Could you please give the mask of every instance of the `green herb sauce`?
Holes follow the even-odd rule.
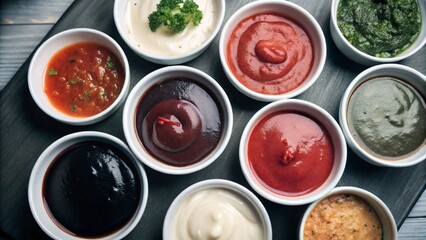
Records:
[[[417,0],[341,0],[338,7],[337,16],[337,24],[342,33],[349,42],[355,47],[363,52],[373,56],[384,58],[392,57],[398,55],[410,47],[419,35],[421,27],[421,12]]]
[[[426,138],[426,106],[423,98],[415,89],[401,81],[392,77],[379,77],[367,81],[362,84],[355,90],[350,99],[348,106],[348,125],[351,133],[358,144],[371,154],[383,159],[392,160],[399,160],[411,154],[423,146],[424,146]]]

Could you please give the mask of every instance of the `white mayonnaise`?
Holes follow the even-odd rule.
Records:
[[[177,212],[174,223],[174,240],[223,240],[227,239],[246,240],[259,240],[264,239],[265,234],[261,220],[259,215],[250,202],[237,194],[225,189],[213,188],[198,192],[185,199]]]
[[[141,49],[148,54],[163,56],[177,56],[186,54],[199,47],[210,37],[214,30],[217,19],[217,11],[216,0],[194,0],[198,5],[203,14],[203,17],[200,24],[195,27],[190,22],[187,26],[185,30],[179,33],[175,33],[162,26],[155,31],[157,32],[152,32],[149,26],[148,16],[157,9],[156,7],[160,0],[130,0],[127,7],[125,24],[128,32],[131,38],[136,44]]]

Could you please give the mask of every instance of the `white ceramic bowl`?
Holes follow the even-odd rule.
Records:
[[[411,155],[400,160],[385,160],[371,154],[363,148],[358,143],[354,138],[348,127],[348,121],[347,114],[348,104],[353,93],[361,84],[372,78],[383,76],[391,76],[396,78],[402,80],[416,89],[421,96],[425,99],[426,93],[426,76],[417,71],[416,70],[406,66],[397,64],[383,64],[368,68],[357,76],[350,84],[342,97],[339,109],[339,121],[349,147],[360,157],[366,161],[377,166],[392,167],[405,167],[414,165],[426,159],[426,146],[425,144],[417,151]]]
[[[346,163],[346,159],[347,151],[345,139],[338,124],[330,114],[320,107],[312,103],[303,100],[289,99],[283,99],[269,104],[260,110],[250,119],[243,132],[240,143],[239,150],[240,165],[246,179],[253,189],[262,196],[270,201],[285,205],[301,205],[313,202],[322,197],[335,187],[343,174]],[[292,111],[306,115],[322,125],[329,134],[333,144],[334,150],[334,162],[330,174],[323,184],[313,191],[299,196],[284,196],[272,191],[263,185],[253,171],[248,159],[248,142],[254,127],[258,124],[260,120],[272,113],[281,111]]]
[[[313,203],[308,207],[303,216],[299,229],[299,239],[302,240],[304,239],[304,232],[305,224],[311,212],[315,207],[321,201],[329,196],[337,194],[352,194],[359,197],[367,202],[375,211],[378,216],[380,221],[382,225],[383,235],[383,240],[395,240],[398,238],[396,224],[392,214],[384,202],[379,199],[379,198],[370,192],[362,189],[361,188],[345,186],[346,187],[337,187],[333,189],[330,193]]]
[[[199,182],[192,185],[187,188],[178,195],[170,206],[165,217],[163,225],[163,240],[170,240],[174,239],[174,233],[173,229],[176,224],[183,224],[176,221],[176,216],[180,208],[186,199],[201,191],[215,189],[222,189],[230,191],[236,194],[242,199],[241,208],[244,205],[253,208],[258,215],[260,222],[260,224],[263,228],[265,235],[263,239],[268,240],[272,240],[272,228],[268,213],[261,202],[254,194],[244,187],[234,182],[228,180],[218,179],[210,179]],[[196,214],[195,210],[192,214]]]
[[[426,2],[421,0],[417,1],[421,10],[422,20],[421,30],[419,35],[416,41],[407,49],[402,53],[396,56],[388,58],[382,58],[373,56],[363,52],[359,50],[350,44],[348,40],[344,37],[339,28],[337,24],[337,11],[340,0],[332,0],[331,6],[330,29],[331,34],[332,38],[336,45],[343,54],[352,60],[358,63],[369,66],[378,64],[383,63],[387,63],[396,62],[404,59],[414,54],[424,46],[426,42]]]
[[[184,66],[169,66],[157,70],[147,75],[138,82],[129,95],[124,107],[123,116],[123,124],[124,134],[128,144],[135,155],[145,164],[151,168],[162,173],[178,175],[191,173],[202,169],[208,166],[218,158],[227,146],[232,132],[233,120],[232,108],[229,100],[226,94],[219,84],[215,80],[205,73],[195,68]],[[166,164],[158,160],[150,154],[148,152],[140,141],[136,128],[136,114],[141,97],[153,86],[163,81],[172,78],[185,78],[190,79],[197,83],[202,87],[209,90],[217,100],[218,108],[223,110],[222,133],[216,147],[206,156],[200,161],[191,165],[179,167]]]
[[[225,24],[222,31],[219,44],[219,52],[222,65],[226,75],[230,81],[239,91],[247,96],[256,100],[268,102],[294,97],[304,92],[317,80],[323,69],[325,63],[327,51],[325,38],[320,25],[311,14],[301,7],[289,1],[275,0],[263,0],[261,1],[255,1],[245,5],[232,14]],[[274,95],[270,94],[265,94],[254,91],[243,85],[235,76],[228,65],[227,58],[227,49],[228,41],[234,29],[240,22],[246,18],[261,13],[274,13],[294,21],[306,31],[310,38],[314,53],[314,59],[310,73],[303,83],[296,88],[286,93]]]
[[[211,19],[204,19],[207,17],[203,17],[201,24],[203,24],[203,21],[212,22],[212,27],[205,30],[208,35],[207,39],[199,46],[190,51],[185,53],[169,54],[169,55],[153,53],[143,49],[134,41],[129,33],[130,29],[129,24],[125,21],[129,21],[130,17],[129,10],[130,12],[131,7],[139,7],[133,4],[134,1],[126,0],[116,0],[114,4],[114,21],[120,35],[128,46],[138,55],[143,58],[154,63],[168,65],[180,64],[194,59],[203,53],[211,43],[221,28],[225,13],[225,0],[208,0],[207,2],[211,4],[214,10],[213,13],[214,17]],[[176,38],[170,37],[170,39],[164,38],[160,41],[170,41],[172,46],[176,41],[182,40],[186,34],[185,29],[182,33],[178,33]],[[161,1],[152,1],[148,5],[154,12],[156,8],[156,4]],[[188,35],[187,40],[184,44],[194,44],[191,39],[195,35]],[[146,16],[141,16],[139,20],[145,23],[142,19],[143,17],[148,18],[149,12]],[[149,36],[153,35],[150,31],[144,35],[150,37]],[[149,9],[143,9],[146,11]],[[147,26],[148,22],[146,22]]]
[[[97,30],[85,28],[75,28],[58,33],[47,40],[37,49],[31,61],[28,72],[28,84],[30,92],[34,100],[41,110],[51,117],[61,122],[72,125],[89,125],[103,120],[117,110],[124,101],[128,93],[130,84],[130,73],[128,61],[124,52],[115,40],[104,33]],[[66,115],[55,108],[50,102],[44,90],[44,77],[48,63],[52,56],[57,52],[66,46],[74,44],[79,42],[93,42],[104,46],[115,54],[123,67],[125,76],[123,87],[117,99],[105,110],[95,115],[88,117],[74,117]]]
[[[43,194],[43,185],[44,177],[52,162],[63,152],[71,146],[83,141],[101,141],[116,147],[124,153],[133,163],[138,172],[137,173],[140,180],[142,189],[141,193],[139,206],[133,217],[125,226],[109,235],[98,238],[105,240],[121,239],[131,232],[136,226],[140,220],[146,207],[148,196],[148,183],[146,174],[142,166],[129,149],[120,139],[108,134],[99,132],[88,131],[86,132],[79,132],[67,135],[55,141],[47,148],[43,152],[39,157],[31,173],[28,188],[28,196],[30,208],[34,218],[43,231],[53,239],[70,240],[82,240],[82,237],[77,237],[69,234],[56,225],[47,212],[45,206]]]

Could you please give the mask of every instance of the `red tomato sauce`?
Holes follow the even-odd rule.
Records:
[[[288,92],[296,88],[304,82],[310,73],[313,64],[314,54],[310,38],[304,30],[294,22],[278,15],[270,13],[265,13],[252,16],[241,21],[233,31],[228,42],[227,49],[227,59],[228,65],[235,76],[242,84],[253,91],[265,94],[280,94]]]
[[[252,132],[249,138],[248,145],[248,158],[249,164],[261,184],[271,191],[278,194],[286,196],[299,196],[313,191],[322,185],[326,180],[331,172],[334,161],[334,149],[331,138],[326,130],[322,126],[312,119],[296,112],[288,112],[283,111],[270,114],[258,122]]]
[[[66,47],[57,52],[50,60],[46,68],[44,86],[44,90],[49,100],[56,109],[67,115],[74,117],[86,117],[95,115],[101,112],[110,106],[116,99],[119,95],[123,86],[125,75],[123,67],[115,54],[99,44],[88,42],[80,42]]]

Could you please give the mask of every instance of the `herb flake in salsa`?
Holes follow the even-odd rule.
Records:
[[[61,49],[51,57],[48,63],[45,76],[44,91],[50,102],[57,110],[71,117],[86,117],[93,116],[107,109],[117,98],[120,94],[124,84],[125,78],[125,71],[118,58],[114,53],[102,45],[92,42],[79,42],[67,46]]]
[[[55,76],[59,73],[54,69],[49,69],[48,72],[49,76]]]

